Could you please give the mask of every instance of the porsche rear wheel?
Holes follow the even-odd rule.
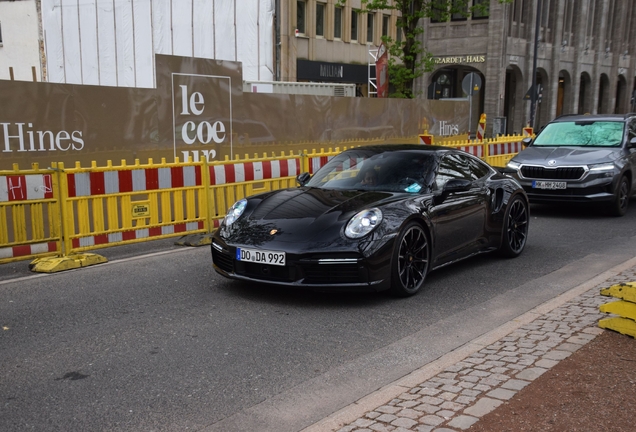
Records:
[[[394,249],[392,262],[391,285],[391,293],[397,296],[406,297],[413,295],[419,291],[423,284],[429,269],[430,255],[430,244],[428,236],[424,229],[418,223],[412,222],[404,227],[397,238]]]
[[[510,202],[506,211],[504,222],[502,238],[502,243],[499,251],[501,255],[511,258],[520,255],[525,246],[527,237],[529,217],[528,206],[526,202],[520,196],[514,196]]]

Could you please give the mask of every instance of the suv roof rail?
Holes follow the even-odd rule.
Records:
[[[636,116],[636,113],[632,112],[633,113],[617,114],[612,113],[594,114],[589,113],[579,114],[572,113],[568,114],[563,114],[555,118],[554,120],[570,117],[594,116],[602,116],[611,117],[613,116],[621,118],[627,118]]]

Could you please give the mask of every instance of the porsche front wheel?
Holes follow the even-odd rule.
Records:
[[[428,235],[420,225],[412,221],[404,227],[398,236],[395,244],[392,261],[391,278],[391,293],[397,296],[404,297],[414,295],[422,287],[429,269],[430,255],[430,247]]]
[[[521,254],[525,246],[528,232],[529,213],[526,201],[519,196],[515,196],[511,200],[506,211],[504,221],[501,247],[499,251],[501,255],[512,258]]]

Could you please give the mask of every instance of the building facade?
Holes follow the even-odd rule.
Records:
[[[497,0],[490,0],[489,13],[484,16],[457,15],[444,22],[437,22],[433,19],[424,19],[423,45],[432,53],[436,61],[435,70],[424,75],[416,84],[421,95],[428,98],[465,97],[461,82],[473,71],[482,79],[483,86],[475,96],[473,112],[485,112],[489,120],[486,134],[518,132],[532,120],[530,91],[535,70],[539,101],[534,116],[534,127],[539,128],[558,115],[573,113],[625,113],[635,110],[633,96],[636,90],[636,2],[629,0],[515,0],[504,5]],[[537,54],[535,67],[535,40]]]
[[[310,81],[352,83],[357,84],[359,96],[366,96],[375,94],[375,57],[383,35],[396,39],[400,37],[396,24],[399,14],[392,10],[369,12],[363,12],[360,0],[347,0],[344,4],[335,0],[292,0],[280,2],[281,9],[280,20],[280,66],[277,78],[283,81]]]
[[[27,81],[40,81],[42,74],[40,52],[40,43],[38,11],[34,0],[19,0],[15,1],[0,1],[0,79]]]
[[[136,0],[132,2],[93,0],[82,2],[26,0],[0,2],[0,78],[82,84],[140,87],[154,87],[154,53],[242,62],[245,81],[295,81],[356,84],[358,96],[374,96],[375,58],[383,34],[399,40],[402,36],[396,25],[399,14],[393,10],[363,12],[361,0],[191,0]],[[423,45],[435,58],[435,69],[416,80],[415,89],[421,99],[469,99],[471,104],[470,129],[474,131],[481,113],[487,113],[487,135],[518,132],[532,120],[536,129],[562,113],[622,113],[636,110],[633,96],[636,92],[636,3],[632,0],[515,0],[505,3],[495,0],[468,0],[466,14],[454,14],[445,22],[429,18],[421,19]],[[466,77],[477,77],[481,85],[471,96],[464,91]],[[490,5],[487,12],[468,13],[469,7],[477,3]],[[530,108],[533,93],[538,100],[535,111]]]

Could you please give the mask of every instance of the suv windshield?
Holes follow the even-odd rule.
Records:
[[[624,123],[616,121],[591,121],[585,121],[557,122],[549,124],[540,133],[533,142],[533,146],[590,146],[613,147],[619,147],[622,142],[624,127]]]

